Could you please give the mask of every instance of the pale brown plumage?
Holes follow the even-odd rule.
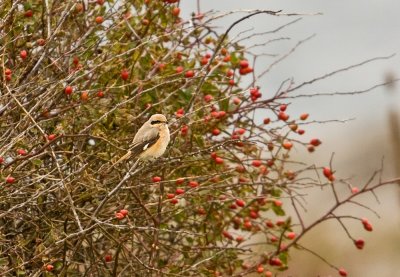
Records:
[[[134,137],[130,151],[131,153],[131,157],[136,158],[144,159],[144,160],[157,158],[164,154],[170,140],[170,134],[167,123],[167,120],[165,116],[161,114],[153,114],[148,121],[143,124]]]

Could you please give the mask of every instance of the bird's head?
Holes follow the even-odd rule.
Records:
[[[167,125],[168,122],[167,121],[166,117],[162,114],[153,114],[148,121],[148,124],[152,127],[159,128],[163,126]]]

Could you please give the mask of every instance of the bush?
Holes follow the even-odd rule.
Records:
[[[34,276],[41,275],[86,276],[242,276],[255,272],[270,274],[288,268],[288,254],[292,247],[302,247],[298,242],[305,233],[330,218],[339,221],[347,231],[341,216],[335,214],[336,209],[363,193],[371,192],[386,182],[370,183],[359,189],[349,187],[349,195],[340,200],[335,190],[346,182],[336,179],[331,165],[315,168],[290,159],[293,147],[305,153],[315,151],[321,142],[318,138],[308,141],[302,141],[303,127],[309,123],[308,114],[294,115],[290,113],[289,94],[307,83],[294,87],[285,82],[276,94],[258,86],[250,54],[227,35],[229,31],[217,34],[210,23],[219,16],[196,14],[188,23],[179,17],[178,1],[97,1],[87,4],[71,1],[29,1],[22,5],[8,0],[0,4],[1,26],[1,46],[0,153],[2,183],[0,189],[0,264],[3,275]],[[156,161],[135,163],[124,157],[138,128],[153,113],[163,113],[170,118],[171,142],[166,154]],[[337,201],[330,211],[310,225],[303,223],[298,201],[302,191],[310,187],[330,187]],[[263,251],[253,251],[251,244],[257,234],[262,234]],[[273,16],[281,12],[259,11],[248,14],[230,27],[253,15]],[[285,205],[292,205],[298,217],[293,219],[285,214]],[[352,217],[362,223],[367,232],[373,229],[367,219]],[[364,241],[356,240],[349,235],[357,247],[362,249]],[[332,265],[343,276],[348,273]]]

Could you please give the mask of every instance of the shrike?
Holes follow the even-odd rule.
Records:
[[[167,124],[167,120],[165,116],[161,114],[153,114],[148,121],[143,124],[136,134],[133,140],[132,145],[130,149],[130,153],[131,157],[136,158],[143,160],[148,160],[155,159],[159,157],[164,154],[169,143],[170,139],[170,134],[169,129]]]

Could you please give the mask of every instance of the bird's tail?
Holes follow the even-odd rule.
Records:
[[[111,164],[111,166],[110,166],[104,170],[105,175],[106,174],[110,172],[111,172],[112,169],[116,168],[116,166],[124,161],[125,161],[131,158],[132,157],[132,153],[129,149],[128,152],[116,161],[110,160]],[[102,171],[101,168],[100,171]]]

